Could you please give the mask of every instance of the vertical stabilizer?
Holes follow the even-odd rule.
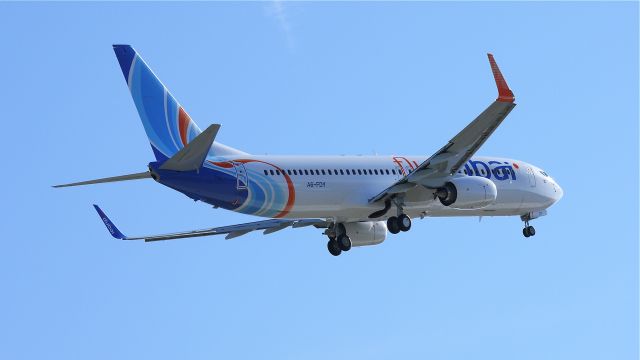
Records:
[[[150,142],[157,161],[163,162],[170,158],[201,133],[200,129],[140,56],[130,45],[112,45],[143,125]],[[211,155],[222,155],[245,154],[241,152],[221,144],[214,144],[211,150]]]

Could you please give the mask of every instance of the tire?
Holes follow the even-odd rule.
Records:
[[[405,214],[401,214],[397,219],[397,225],[400,230],[404,232],[409,231],[411,227],[411,222],[412,224],[410,217]]]
[[[341,251],[348,251],[352,248],[352,243],[350,239],[346,234],[341,234],[337,239],[337,243]]]
[[[529,227],[525,227],[524,229],[523,227],[523,233],[524,237],[528,238],[529,237],[532,235],[529,233]]]
[[[387,225],[388,231],[392,234],[396,234],[400,232],[400,229],[398,225],[398,218],[394,216],[391,216],[387,221]]]
[[[342,252],[337,242],[337,241],[330,240],[327,244],[327,247],[331,255],[335,256],[339,256],[341,253]]]
[[[529,226],[528,228],[528,232],[530,236],[535,236],[536,232],[534,227],[533,226]]]

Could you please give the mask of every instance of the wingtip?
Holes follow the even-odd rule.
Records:
[[[515,97],[508,85],[498,66],[492,53],[487,53],[490,64],[499,95],[496,101],[505,102],[515,102]]]
[[[94,204],[93,205],[93,206],[110,233],[114,238],[123,240],[127,238],[123,233],[119,231],[119,230],[107,216],[98,205]]]

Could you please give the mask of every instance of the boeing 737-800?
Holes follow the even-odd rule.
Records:
[[[98,206],[93,205],[112,236],[118,239],[154,241],[224,234],[228,240],[260,229],[266,235],[289,227],[294,228],[310,226],[321,229],[328,238],[327,248],[334,257],[357,246],[376,245],[384,241],[387,235],[410,230],[413,218],[448,216],[519,216],[524,223],[523,234],[526,238],[536,234],[529,221],[547,214],[546,209],[563,197],[563,190],[544,170],[525,162],[508,158],[474,157],[476,152],[501,123],[515,106],[515,99],[492,55],[487,54],[498,90],[498,98],[475,119],[431,156],[264,156],[250,154],[214,141],[221,125],[213,124],[202,132],[134,49],[128,45],[113,45],[114,51],[149,140],[156,160],[148,164],[148,171],[132,174],[55,186],[62,187],[150,178],[191,198],[224,209],[266,218],[255,222],[169,234],[130,237],[123,234]]]

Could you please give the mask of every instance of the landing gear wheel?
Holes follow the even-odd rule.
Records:
[[[391,216],[387,221],[387,227],[389,232],[393,234],[396,234],[400,232],[400,228],[398,218],[394,216]]]
[[[526,226],[523,230],[523,235],[528,238],[528,237],[533,236],[536,234],[535,228],[532,226]]]
[[[405,214],[401,214],[397,219],[397,223],[400,230],[404,232],[410,230],[411,226],[411,219]]]
[[[340,250],[344,251],[348,251],[352,248],[352,243],[350,239],[346,234],[341,234],[337,239],[337,243],[339,247]]]
[[[529,226],[527,227],[529,235],[531,236],[535,236],[536,232],[534,227],[533,226]]]
[[[329,240],[327,244],[327,247],[332,256],[338,256],[340,255],[342,251],[339,246],[337,241],[333,240]]]

